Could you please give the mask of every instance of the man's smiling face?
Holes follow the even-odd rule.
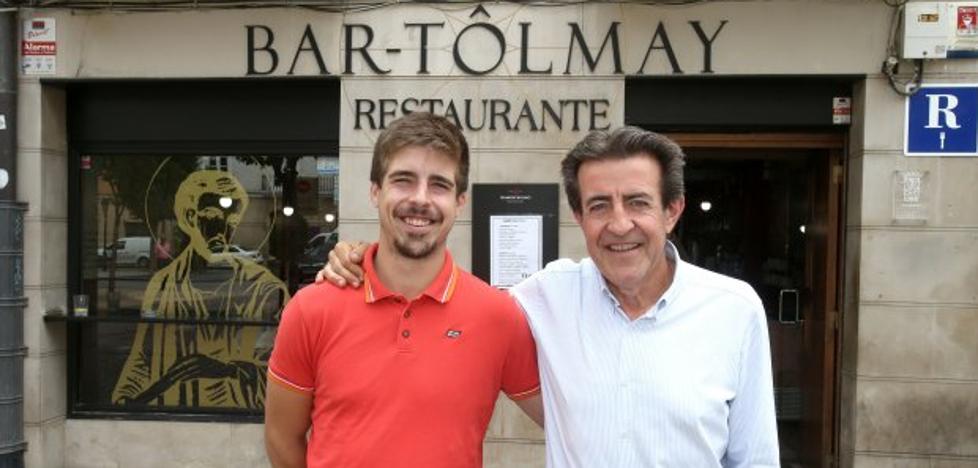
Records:
[[[465,200],[465,193],[457,194],[456,185],[457,163],[450,157],[437,150],[422,146],[407,146],[393,154],[380,184],[372,183],[370,194],[372,203],[378,208],[381,230],[380,242],[391,246],[399,254],[408,258],[419,259],[444,252],[447,237]]]
[[[609,159],[586,162],[581,165],[577,175],[581,196],[581,212],[574,214],[584,233],[589,254],[613,289],[637,289],[670,275],[664,249],[668,235],[676,225],[685,203],[681,197],[667,206],[663,205],[661,194],[662,171],[658,162],[647,154],[638,154],[622,159]]]

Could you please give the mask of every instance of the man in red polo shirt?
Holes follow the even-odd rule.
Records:
[[[481,467],[482,442],[500,389],[540,424],[543,420],[534,342],[523,314],[511,298],[457,267],[446,248],[446,238],[466,199],[469,152],[463,134],[445,118],[418,112],[395,121],[378,138],[372,159],[370,198],[379,211],[380,239],[365,255],[365,289],[341,289],[327,283],[306,287],[289,302],[283,313],[269,367],[265,415],[266,450],[275,467]]]

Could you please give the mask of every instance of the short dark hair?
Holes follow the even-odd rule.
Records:
[[[443,153],[457,162],[456,179],[456,194],[467,192],[469,165],[469,148],[463,133],[447,118],[424,112],[414,112],[393,121],[379,136],[374,147],[370,176],[370,181],[380,186],[389,166],[390,158],[397,152],[404,148],[413,146],[426,147]]]
[[[571,149],[561,163],[561,172],[569,205],[574,213],[581,214],[582,205],[578,173],[582,164],[590,161],[613,160],[645,155],[658,163],[662,172],[660,192],[664,207],[684,195],[684,174],[685,156],[680,146],[664,135],[631,126],[625,126],[612,131],[592,131]]]

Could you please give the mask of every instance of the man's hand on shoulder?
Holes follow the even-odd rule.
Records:
[[[348,284],[358,288],[363,279],[364,272],[361,266],[364,256],[369,244],[362,242],[348,243],[340,240],[328,255],[328,263],[317,273],[316,283],[327,281],[339,287],[344,287]]]

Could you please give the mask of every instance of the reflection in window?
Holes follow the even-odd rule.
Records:
[[[335,241],[337,207],[335,198],[321,194],[317,161],[330,158],[294,156],[185,157],[129,156],[93,156],[91,168],[82,170],[82,292],[90,297],[90,316],[139,320],[134,324],[87,324],[81,349],[97,349],[81,356],[81,368],[98,369],[81,379],[77,405],[104,410],[201,412],[230,410],[257,413],[263,408],[266,366],[279,313],[296,289],[312,280]],[[285,206],[292,208],[290,217],[282,215]]]
[[[224,156],[210,156],[206,158],[206,168],[212,170],[224,171],[228,171],[228,157]]]

